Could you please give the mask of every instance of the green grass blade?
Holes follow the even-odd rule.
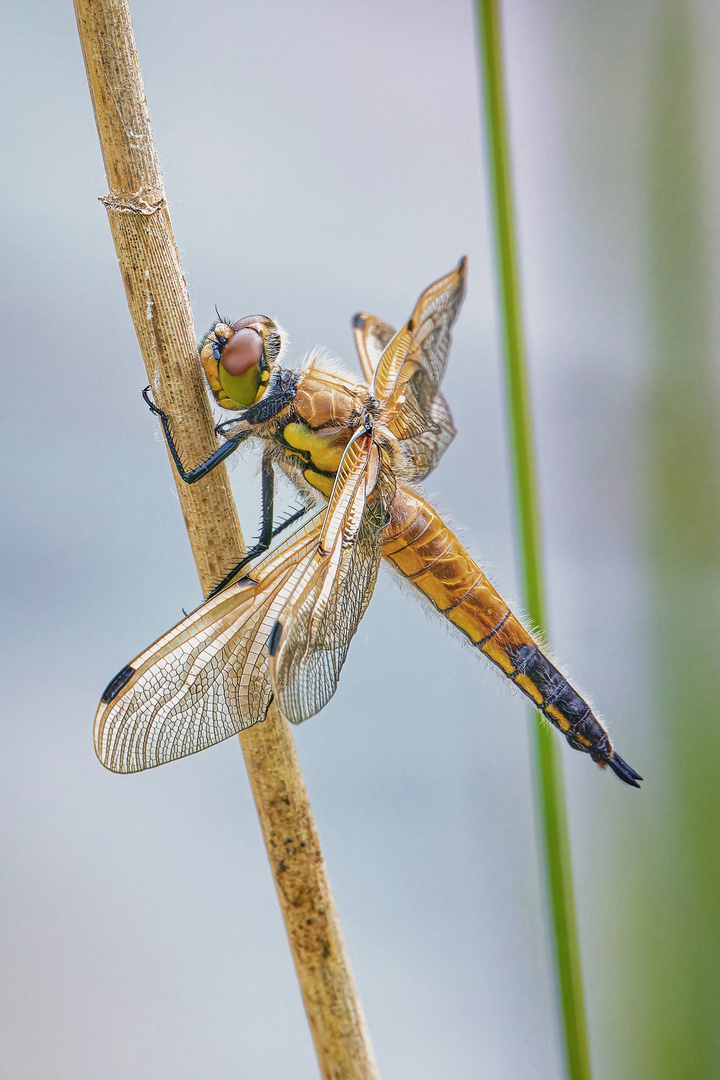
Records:
[[[525,357],[511,184],[498,4],[495,0],[477,0],[481,70],[483,74],[488,151],[495,224],[495,237],[504,340],[507,397],[524,602],[532,622],[541,629],[545,624],[538,501],[532,426]],[[590,1080],[591,1075],[573,891],[563,783],[557,736],[532,716],[535,747],[536,788],[562,1018],[568,1076],[573,1080]]]

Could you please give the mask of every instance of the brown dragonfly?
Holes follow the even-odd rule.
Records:
[[[334,694],[349,646],[369,602],[383,558],[436,611],[523,692],[572,747],[612,770],[624,783],[637,787],[642,778],[614,751],[607,733],[588,705],[551,662],[416,486],[435,466],[455,435],[449,408],[439,388],[445,369],[453,326],[464,296],[466,265],[464,258],[456,269],[424,290],[409,321],[398,332],[372,315],[358,314],[352,323],[365,382],[358,382],[328,366],[314,353],[300,373],[284,368],[282,331],[265,315],[217,322],[201,343],[201,360],[217,404],[238,414],[216,428],[226,442],[205,462],[187,472],[174,445],[170,419],[143,394],[161,422],[177,471],[187,484],[198,481],[250,437],[261,441],[263,516],[259,541],[215,589],[207,601],[120,671],[103,693],[95,723],[95,747],[102,764],[114,771],[127,773],[149,768],[201,750],[263,720],[274,696],[283,714],[295,724],[319,712]],[[274,527],[274,470],[286,473],[301,495],[304,507]],[[271,552],[273,537],[305,515],[312,515]]]

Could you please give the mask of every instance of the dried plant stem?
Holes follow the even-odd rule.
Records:
[[[173,417],[177,446],[185,462],[193,464],[205,459],[218,445],[200,369],[191,309],[165,199],[163,183],[153,139],[128,5],[124,0],[75,0],[76,15],[110,192],[105,202],[129,306],[156,402]],[[374,1080],[378,1075],[293,740],[287,723],[273,707],[266,721],[241,735],[240,739],[322,1075],[329,1080]],[[244,546],[225,468],[221,466],[192,488],[175,479],[201,584],[206,592],[243,556]]]
[[[496,254],[504,336],[508,412],[514,470],[516,506],[525,606],[535,626],[545,626],[536,471],[522,321],[507,130],[498,0],[477,0],[481,67],[483,76],[487,135],[495,225]],[[568,1076],[573,1080],[590,1080],[591,1072],[586,1027],[561,763],[556,736],[533,715],[538,806],[544,852],[545,872],[550,903],[558,986],[561,1004]]]

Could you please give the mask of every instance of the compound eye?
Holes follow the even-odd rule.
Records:
[[[228,374],[235,377],[242,376],[261,361],[263,352],[263,345],[262,338],[255,330],[244,327],[235,332],[223,349],[220,364]]]
[[[256,399],[261,381],[260,364],[263,353],[263,343],[259,333],[243,326],[234,333],[222,351],[218,371],[220,383],[228,397],[242,406],[249,407]]]

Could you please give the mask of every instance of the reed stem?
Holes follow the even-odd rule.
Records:
[[[110,193],[104,198],[128,302],[155,400],[169,415],[180,420],[173,429],[181,459],[190,464],[204,460],[218,446],[200,366],[188,293],[172,230],[142,80],[127,0],[75,0],[75,10]],[[334,1080],[377,1080],[378,1074],[293,739],[288,724],[273,707],[266,721],[241,734],[240,739],[322,1076]],[[173,471],[198,572],[205,593],[244,555],[244,547],[224,465],[190,488],[181,482]]]
[[[533,624],[541,629],[546,625],[542,565],[540,523],[533,433],[523,329],[505,99],[499,6],[497,0],[477,0],[480,64],[483,79],[486,129],[494,218],[499,300],[503,325],[507,408],[512,452],[517,528],[524,604]],[[535,753],[535,787],[552,932],[557,983],[562,1018],[567,1073],[571,1080],[591,1080],[591,1068],[586,1027],[580,957],[574,903],[563,777],[557,737],[533,715],[532,725]]]

